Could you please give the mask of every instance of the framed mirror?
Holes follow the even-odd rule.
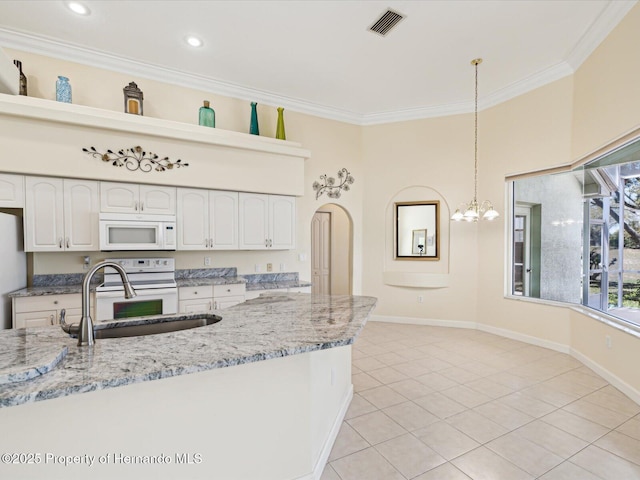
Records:
[[[418,202],[401,202],[395,203],[395,258],[401,260],[439,260],[439,201],[420,201]]]

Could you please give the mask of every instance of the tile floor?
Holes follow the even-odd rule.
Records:
[[[509,480],[530,479],[553,480],[625,480],[640,479],[640,407],[580,362],[565,354],[475,330],[369,322],[353,346],[353,371],[354,397],[320,480]]]

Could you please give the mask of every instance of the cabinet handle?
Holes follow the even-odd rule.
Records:
[[[231,289],[227,289],[227,292],[231,292]]]
[[[66,237],[66,247],[67,249],[70,248],[70,244],[69,237]]]
[[[61,250],[63,247],[63,240],[61,236],[58,241],[59,247]]]
[[[52,313],[50,316],[50,321],[51,325],[54,325],[54,316]]]
[[[196,291],[194,291],[194,295],[197,295],[199,293]]]
[[[268,239],[265,239],[265,247],[268,247]]]
[[[272,241],[273,240],[269,239],[269,247],[272,247]]]
[[[210,238],[209,241],[209,247],[212,248],[213,248],[214,245],[213,238]]]
[[[56,305],[59,303],[58,300],[55,300],[53,303]]]
[[[134,210],[137,211],[138,211],[139,205],[140,204],[136,201],[135,203],[134,201]]]
[[[144,209],[144,203],[142,202],[140,202],[140,211],[142,212]]]
[[[209,248],[209,239],[207,239],[209,238],[205,239],[205,247],[208,248]]]
[[[216,309],[217,311],[218,307],[217,301],[212,302],[214,303],[214,309]]]

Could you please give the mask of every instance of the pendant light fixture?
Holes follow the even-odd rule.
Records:
[[[499,214],[488,200],[484,200],[480,204],[477,200],[478,168],[478,66],[482,61],[481,57],[470,61],[475,68],[475,92],[474,127],[475,142],[474,147],[474,193],[473,198],[470,202],[462,204],[451,217],[452,220],[457,221],[465,220],[469,222],[477,222],[481,215],[483,219],[491,221],[498,217]]]

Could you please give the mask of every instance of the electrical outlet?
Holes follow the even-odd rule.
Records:
[[[204,266],[210,266],[211,264],[211,257],[204,257]]]
[[[89,269],[90,265],[90,257],[88,256],[84,256],[83,259],[83,269],[85,270]]]
[[[423,303],[424,299],[423,295],[418,295],[417,300],[418,303]]]
[[[273,267],[272,263],[267,263],[267,272],[272,272],[273,268]]]
[[[306,261],[307,257],[305,253],[300,253],[298,256],[298,260],[302,262]]]
[[[286,271],[286,265],[283,263],[281,263],[280,266],[280,271],[282,272]]]
[[[262,270],[262,268],[260,264],[255,264],[255,271],[256,273],[260,273]]]
[[[612,348],[612,340],[610,336],[608,335],[606,335],[605,338],[607,348]]]

